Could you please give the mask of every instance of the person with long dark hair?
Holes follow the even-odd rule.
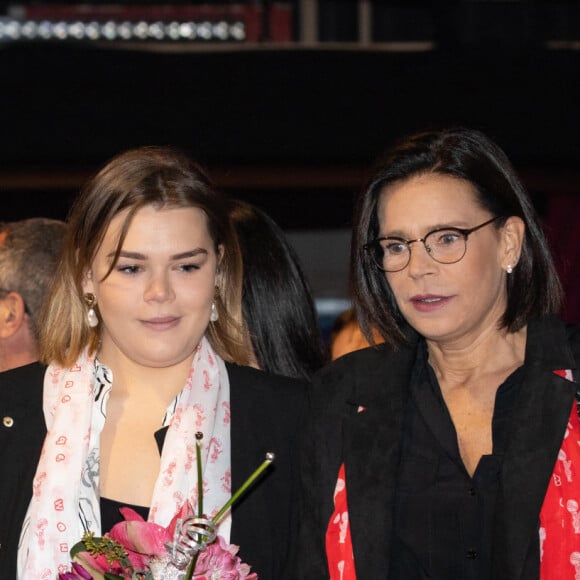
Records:
[[[310,288],[297,255],[283,231],[271,217],[258,208],[240,200],[232,200],[230,207],[230,216],[237,234],[242,254],[243,268],[242,303],[244,324],[253,350],[252,364],[256,367],[278,375],[307,379],[327,361],[316,311]]]
[[[386,343],[342,357],[315,376],[310,413],[304,446],[301,524],[294,579],[481,580],[543,580],[575,577],[580,557],[580,425],[577,400],[580,336],[578,327],[567,327],[557,318],[562,292],[550,252],[532,203],[504,152],[480,131],[461,128],[413,134],[392,147],[356,203],[351,261],[352,286],[359,319],[370,342],[377,328]]]

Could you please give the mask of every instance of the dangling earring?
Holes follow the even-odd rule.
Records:
[[[211,305],[210,320],[212,322],[216,322],[219,318],[219,313],[216,304],[216,302],[220,295],[218,286],[215,286],[214,293],[214,300],[213,300]]]
[[[506,268],[506,272],[508,275],[512,273],[513,271],[513,266],[510,264],[508,264]]]
[[[91,293],[84,293],[84,301],[88,308],[87,319],[89,327],[94,328],[99,325],[99,320],[94,308],[96,301],[95,295]]]
[[[214,300],[211,305],[210,321],[212,322],[216,322],[219,318],[219,314]]]

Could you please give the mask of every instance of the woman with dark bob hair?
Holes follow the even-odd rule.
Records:
[[[305,386],[301,381],[271,375],[231,361],[248,362],[250,352],[243,333],[241,300],[242,262],[226,199],[213,188],[203,171],[186,156],[170,148],[145,147],[119,154],[88,182],[72,208],[63,258],[41,324],[41,356],[49,366],[44,379],[44,410],[47,429],[37,434],[43,446],[34,482],[21,482],[29,503],[18,554],[19,579],[54,578],[69,571],[71,549],[86,532],[100,536],[123,520],[119,508],[127,505],[149,521],[166,528],[177,514],[197,514],[199,477],[203,477],[203,514],[213,517],[271,450],[277,456],[274,464],[232,511],[219,521],[217,531],[224,540],[241,546],[239,556],[264,579],[280,579],[286,558],[293,504],[292,498],[297,420],[303,409]],[[176,568],[162,577],[178,577]],[[200,473],[196,467],[198,449],[201,457]]]
[[[542,230],[529,198],[503,151],[482,133],[464,128],[413,134],[394,146],[356,204],[351,261],[351,280],[357,312],[370,342],[377,327],[386,343],[345,356],[315,375],[304,447],[301,523],[293,579],[476,580],[526,580],[572,578],[580,565],[580,423],[578,418],[576,371],[580,357],[579,329],[565,326],[557,317],[562,291]]]

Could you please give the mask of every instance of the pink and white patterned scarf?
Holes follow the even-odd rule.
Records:
[[[33,484],[33,495],[23,527],[18,556],[19,579],[54,580],[58,573],[68,571],[70,563],[69,549],[89,530],[101,536],[100,516],[99,501],[99,451],[100,435],[106,419],[106,406],[112,383],[111,371],[85,352],[72,367],[66,369],[50,366],[45,374],[44,389],[44,412],[48,430]],[[183,389],[168,408],[160,426],[168,426],[161,457],[161,467],[152,498],[149,521],[165,526],[187,500],[195,507],[197,502],[196,433],[203,432],[202,455],[204,494],[204,510],[208,516],[214,515],[231,496],[231,465],[229,381],[224,362],[213,351],[205,337],[194,354],[190,374]],[[219,526],[219,533],[229,542],[231,520],[228,515]]]

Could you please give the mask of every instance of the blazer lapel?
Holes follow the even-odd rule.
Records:
[[[553,370],[574,369],[575,363],[567,344],[564,326],[555,320],[543,324],[529,323],[526,356],[526,369],[522,389],[518,396],[512,419],[509,440],[502,464],[501,485],[497,498],[496,521],[494,527],[494,580],[513,580],[521,578],[526,564],[526,558],[532,541],[537,541],[539,515],[548,484],[555,464],[565,431],[576,390],[577,384],[555,374]]]
[[[405,349],[391,354],[384,350],[375,367],[353,373],[363,381],[356,385],[352,399],[348,402],[351,408],[344,424],[343,441],[349,518],[354,554],[365,555],[354,561],[358,578],[383,578],[389,568],[389,549],[393,518],[393,505],[399,454],[404,403],[415,354],[415,348]]]

